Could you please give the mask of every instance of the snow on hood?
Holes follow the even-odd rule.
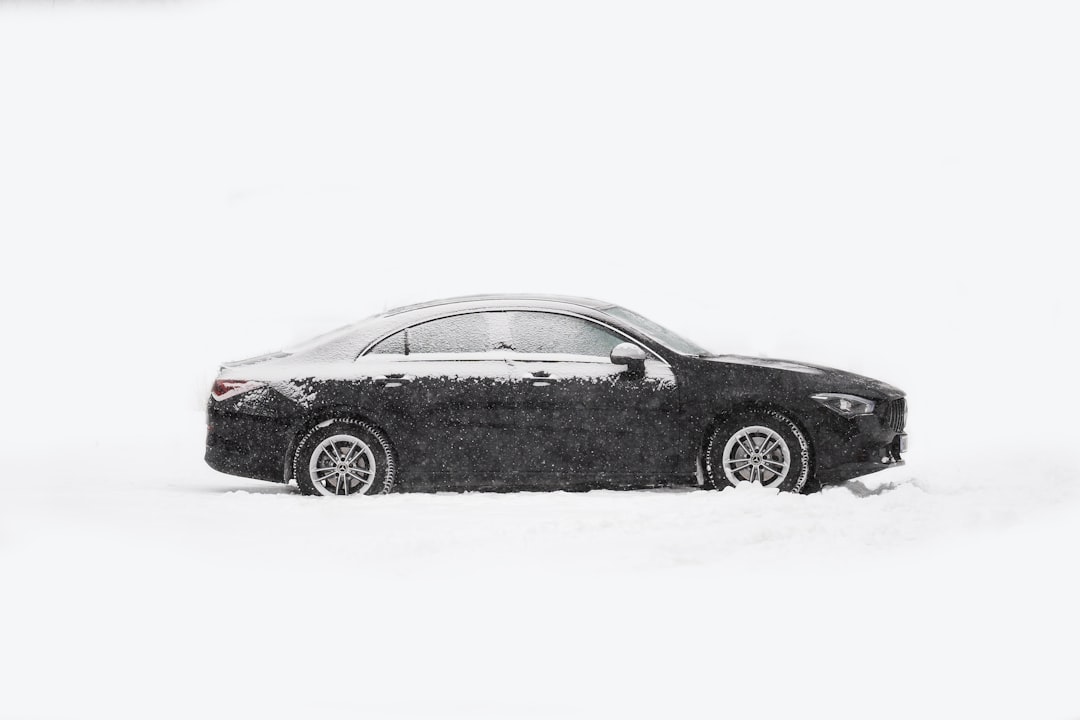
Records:
[[[713,362],[720,362],[732,364],[747,365],[794,372],[819,375],[824,373],[824,369],[819,367],[793,361],[734,355],[706,356],[701,359]]]
[[[708,361],[733,365],[739,365],[791,372],[808,376],[805,385],[822,391],[847,392],[869,396],[876,399],[904,396],[903,392],[897,388],[884,382],[854,373],[838,369],[786,360],[760,358],[732,355],[701,358]]]

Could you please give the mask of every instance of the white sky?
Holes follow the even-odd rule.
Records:
[[[1080,147],[1075,6],[1067,3],[910,3],[892,8],[854,3],[545,3],[178,3],[17,5],[0,8],[0,232],[7,254],[0,291],[7,316],[5,371],[17,377],[71,377],[75,366],[98,382],[67,387],[68,395],[100,406],[123,384],[168,382],[166,403],[196,409],[218,361],[253,355],[400,303],[471,291],[541,291],[586,294],[625,303],[720,351],[793,356],[879,375],[916,395],[913,412],[928,409],[946,392],[982,404],[991,393],[1053,386],[1073,349],[1077,294],[1070,255],[1077,236]],[[39,388],[15,382],[17,400],[32,404]]]

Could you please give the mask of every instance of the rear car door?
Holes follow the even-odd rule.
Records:
[[[510,366],[492,347],[490,314],[481,312],[450,316],[414,325],[380,341],[359,361],[379,370],[373,373],[373,398],[382,417],[393,417],[394,429],[388,428],[398,453],[398,460],[406,482],[441,489],[482,488],[490,485],[500,477],[501,459],[498,452],[505,429],[500,412],[505,401]]]
[[[537,311],[506,311],[495,320],[493,329],[499,346],[508,352],[510,379],[507,439],[504,454],[509,469],[527,485],[547,486],[594,485],[626,486],[648,484],[674,471],[677,458],[678,389],[675,376],[663,358],[649,351],[644,376],[633,376],[626,367],[609,362],[611,348],[629,340],[621,333],[592,319],[561,313]]]

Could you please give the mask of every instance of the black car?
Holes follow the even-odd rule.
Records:
[[[394,309],[315,339],[299,349],[224,365],[208,402],[207,464],[225,473],[283,483],[293,480],[307,494],[338,495],[385,493],[394,490],[482,490],[622,488],[686,484],[719,487],[746,481],[796,493],[901,464],[906,447],[904,393],[890,385],[851,373],[794,362],[715,354],[645,318],[611,303],[575,297],[494,295],[446,299]]]

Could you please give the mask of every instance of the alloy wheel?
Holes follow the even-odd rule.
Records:
[[[726,479],[733,484],[744,482],[754,482],[770,488],[779,486],[785,479],[791,467],[791,456],[789,448],[781,435],[770,428],[756,425],[742,428],[733,434],[724,447],[722,458],[722,467]]]
[[[345,434],[338,434],[325,439],[317,445],[311,455],[309,463],[309,473],[313,487],[321,494],[330,495],[366,494],[373,484],[376,476],[376,467],[374,455],[370,446],[360,438]]]

